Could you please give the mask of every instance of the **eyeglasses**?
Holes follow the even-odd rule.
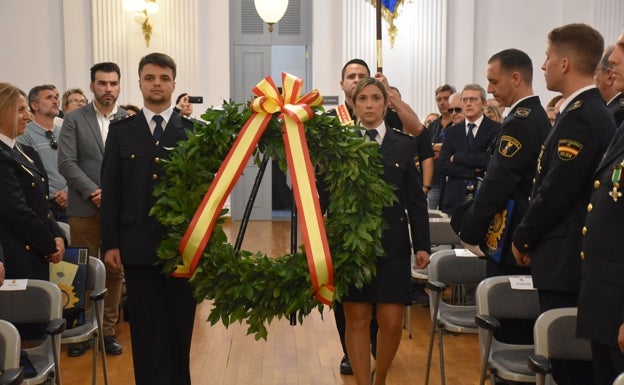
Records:
[[[449,115],[452,115],[454,113],[458,114],[462,112],[462,108],[460,107],[457,107],[453,108],[449,108],[447,111]]]
[[[68,104],[80,105],[84,105],[87,104],[87,101],[88,100],[80,98],[82,99],[70,99],[68,100]]]
[[[45,135],[49,140],[50,138],[50,143],[49,143],[51,148],[56,150],[58,147],[58,143],[56,140],[54,133],[51,131],[47,131],[46,130]]]
[[[469,102],[472,103],[476,103],[480,98],[472,96],[473,97],[463,97],[461,100],[463,104],[465,104]]]

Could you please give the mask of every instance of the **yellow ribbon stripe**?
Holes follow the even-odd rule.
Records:
[[[254,87],[253,91],[258,97],[250,104],[253,113],[242,129],[227,157],[222,164],[210,188],[196,212],[182,240],[180,247],[183,265],[178,266],[174,276],[191,277],[208,242],[214,226],[227,197],[240,176],[256,145],[274,113],[281,112],[280,117],[284,120],[283,133],[286,154],[292,180],[297,208],[301,216],[302,233],[315,297],[323,303],[331,304],[333,297],[333,268],[320,208],[313,169],[309,158],[303,123],[314,116],[311,107],[322,103],[322,98],[316,90],[300,97],[303,81],[290,74],[282,73],[283,95],[279,94],[276,86],[270,77],[265,78]]]

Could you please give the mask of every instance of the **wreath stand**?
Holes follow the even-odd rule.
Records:
[[[255,201],[270,157],[264,155],[262,160],[246,205],[241,222],[241,226],[238,232],[234,248],[237,253],[241,250],[243,240]],[[291,239],[290,250],[291,254],[295,254],[297,251],[297,212],[295,199],[291,187],[291,193],[293,196],[291,207]],[[292,326],[296,325],[296,313],[291,313],[289,317],[289,321]]]

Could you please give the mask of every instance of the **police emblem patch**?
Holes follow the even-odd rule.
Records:
[[[531,111],[531,109],[524,108],[520,107],[521,108],[518,108],[514,114],[514,117],[523,118],[528,117]]]
[[[499,143],[499,147],[498,151],[502,156],[510,158],[514,156],[519,150],[522,146],[519,140],[513,137],[506,135],[502,135]]]
[[[560,139],[558,143],[558,155],[560,159],[566,161],[574,159],[580,152],[584,146],[582,144],[576,141],[568,139]]]

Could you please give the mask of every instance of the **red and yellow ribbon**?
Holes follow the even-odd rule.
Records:
[[[322,98],[317,90],[301,96],[303,80],[282,72],[282,96],[270,76],[257,83],[253,90],[257,97],[251,102],[252,115],[244,125],[195,214],[180,244],[183,265],[179,265],[173,275],[180,277],[191,277],[210,238],[214,226],[227,197],[238,180],[256,145],[274,114],[279,112],[283,123],[282,130],[289,171],[291,176],[297,209],[300,215],[305,248],[315,297],[324,304],[331,304],[333,297],[333,268],[316,188],[314,171],[310,161],[303,123],[314,116],[311,107],[322,104]]]

